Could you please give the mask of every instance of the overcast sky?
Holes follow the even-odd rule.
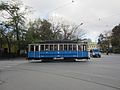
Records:
[[[75,22],[79,24],[79,23],[83,23],[84,24],[80,27],[88,32],[87,33],[86,38],[90,38],[94,41],[97,40],[99,34],[105,31],[112,30],[112,28],[120,23],[120,0],[73,0],[75,2],[72,2],[72,0],[26,0],[22,0],[23,4],[31,7],[34,11],[34,13],[32,17],[37,18],[37,17],[44,18],[48,18],[48,16],[53,15],[61,17],[65,17],[63,18],[70,20],[71,22]]]

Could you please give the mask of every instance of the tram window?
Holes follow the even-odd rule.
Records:
[[[54,45],[54,50],[58,50],[58,45]]]
[[[60,45],[59,48],[60,52],[61,51],[65,50],[63,49],[63,45]]]
[[[41,45],[40,50],[43,51],[44,51],[44,45]]]
[[[30,51],[34,51],[34,45],[30,45]]]
[[[78,50],[81,51],[82,50],[80,45],[78,45]]]
[[[39,46],[35,46],[35,51],[39,51]]]
[[[68,48],[70,50],[72,50],[72,45],[69,45]]]
[[[53,45],[50,45],[50,50],[53,51]]]
[[[67,50],[67,45],[64,45],[64,50]]]
[[[86,45],[83,45],[83,51],[87,50],[86,49]]]
[[[49,50],[49,45],[45,45],[45,49],[46,51]]]
[[[73,45],[73,50],[77,50],[77,49],[76,45]]]

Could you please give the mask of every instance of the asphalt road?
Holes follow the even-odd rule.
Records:
[[[102,58],[92,58],[88,61],[67,62],[56,61],[54,62],[27,62],[26,60],[12,61],[0,61],[0,90],[120,90],[120,55],[108,55],[110,56],[103,55]]]

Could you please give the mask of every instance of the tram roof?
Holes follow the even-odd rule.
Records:
[[[51,41],[46,41],[36,42],[40,44],[45,43],[43,44],[48,43],[85,43],[87,42],[83,42],[71,40],[49,40]]]

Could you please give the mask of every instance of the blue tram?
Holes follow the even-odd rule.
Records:
[[[89,59],[89,52],[87,50],[87,43],[85,42],[67,41],[43,41],[45,42],[40,42],[36,44],[29,44],[28,47],[28,58],[29,60],[34,59],[39,60],[37,59],[45,60],[58,59],[60,58],[61,60],[61,58],[65,60],[68,59],[68,60],[73,59]]]

